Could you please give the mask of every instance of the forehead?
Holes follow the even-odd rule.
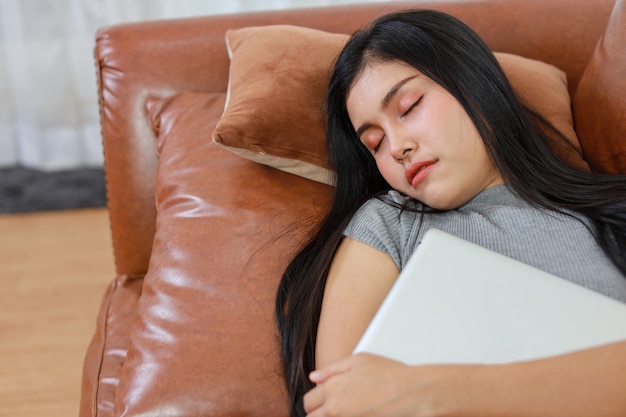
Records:
[[[421,83],[427,83],[432,81],[415,68],[401,61],[388,61],[384,62],[375,62],[367,64],[353,82],[346,98],[347,104],[356,99],[361,100],[366,97],[375,98],[380,95],[379,100],[385,95],[400,81],[410,77]]]

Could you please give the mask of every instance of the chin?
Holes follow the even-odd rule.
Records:
[[[459,207],[459,205],[456,205],[444,202],[436,202],[431,204],[426,204],[430,207],[437,210],[442,211],[447,211],[455,209]]]
[[[414,197],[423,204],[429,207],[437,210],[444,211],[449,210],[455,208],[451,203],[443,199],[431,198],[420,198]]]
[[[422,193],[423,198],[416,198],[421,202],[431,208],[442,211],[446,211],[455,209],[463,205],[463,202],[459,202],[455,199],[450,198],[450,193],[435,192],[433,193]]]

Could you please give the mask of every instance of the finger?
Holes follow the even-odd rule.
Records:
[[[350,370],[352,366],[353,357],[351,356],[334,362],[330,364],[323,368],[314,371],[309,374],[309,380],[315,384],[320,384],[324,382],[333,376],[339,374],[344,373]]]
[[[324,393],[322,388],[318,387],[314,388],[305,394],[303,398],[303,405],[305,410],[307,414],[311,413],[322,405],[324,401]]]

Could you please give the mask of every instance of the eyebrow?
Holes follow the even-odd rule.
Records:
[[[392,87],[381,101],[381,109],[384,110],[386,109],[391,101],[397,94],[401,87],[418,76],[419,75],[414,75],[401,80]]]
[[[397,83],[391,87],[391,88],[383,98],[381,101],[381,110],[385,110],[389,105],[391,101],[397,94],[400,89],[408,82],[419,76],[419,73],[401,80]],[[356,130],[356,134],[359,139],[363,132],[373,126],[369,123],[365,123]]]

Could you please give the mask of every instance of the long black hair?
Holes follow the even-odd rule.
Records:
[[[451,93],[464,108],[480,133],[491,159],[509,187],[522,198],[532,204],[557,211],[572,210],[588,216],[593,226],[597,241],[611,260],[626,276],[626,176],[592,173],[576,168],[565,162],[551,150],[547,132],[558,133],[551,125],[520,102],[491,51],[472,29],[455,18],[440,12],[429,10],[414,10],[388,14],[377,19],[368,27],[352,36],[335,63],[327,93],[327,149],[329,161],[336,174],[336,183],[332,205],[316,234],[292,261],[284,273],[277,292],[276,312],[281,341],[281,356],[292,416],[304,416],[302,397],[312,387],[307,374],[315,368],[315,346],[323,293],[330,264],[342,237],[342,233],[351,217],[364,201],[389,189],[389,185],[380,174],[370,153],[357,138],[346,108],[346,100],[352,86],[367,65],[382,62],[403,62],[415,68]]]

